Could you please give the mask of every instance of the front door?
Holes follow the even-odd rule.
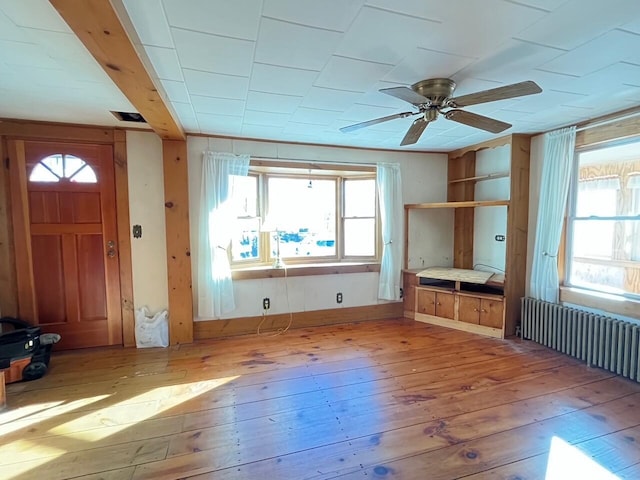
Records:
[[[30,273],[22,272],[23,281],[19,283],[19,290],[27,288],[33,291],[19,296],[20,312],[32,312],[30,321],[41,326],[43,331],[59,333],[62,338],[59,348],[75,348],[122,344],[122,323],[121,314],[113,154],[111,145],[94,145],[25,141],[15,151],[25,159],[17,164],[25,173],[26,187],[23,214],[27,248],[16,248],[17,269],[31,267]]]

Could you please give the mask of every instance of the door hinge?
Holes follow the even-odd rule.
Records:
[[[4,162],[5,166],[5,167],[8,171],[9,168],[9,165],[10,161],[9,157],[6,157]]]

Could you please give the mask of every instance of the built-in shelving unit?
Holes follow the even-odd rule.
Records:
[[[449,153],[447,202],[412,204],[405,205],[405,267],[403,283],[405,317],[497,337],[513,335],[520,316],[520,298],[524,295],[525,283],[528,212],[529,178],[530,136],[514,134]],[[449,208],[454,210],[454,226],[453,267],[473,270],[474,233],[474,210],[478,207],[502,207],[507,209],[505,274],[496,283],[498,289],[489,294],[470,290],[458,284],[444,289],[440,286],[420,285],[416,276],[418,269],[409,269],[408,260],[411,247],[409,243],[410,211],[417,209]],[[499,147],[509,145],[509,172],[499,172],[480,175],[476,174],[476,153],[484,149]],[[509,178],[509,198],[495,200],[475,200],[475,183],[499,178]]]

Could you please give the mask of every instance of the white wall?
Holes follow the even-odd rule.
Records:
[[[195,306],[197,297],[197,269],[198,263],[196,247],[202,153],[207,150],[240,154],[247,153],[255,157],[264,157],[313,161],[374,164],[378,162],[397,162],[401,166],[404,203],[420,203],[446,200],[447,154],[423,154],[287,144],[267,142],[198,137],[188,137],[188,150],[193,292]],[[377,299],[378,273],[359,273],[352,274],[308,276],[285,279],[262,279],[238,281],[233,283],[237,309],[224,318],[235,318],[261,315],[263,297],[271,298],[270,314],[372,305],[382,302]],[[418,257],[428,257],[433,252],[444,251],[451,252],[451,242],[442,232],[452,232],[452,222],[444,227],[439,223],[418,234],[423,226],[418,222],[409,234]],[[343,292],[343,303],[338,305],[334,299],[337,292]]]
[[[133,238],[130,227],[131,243],[134,307],[137,309],[145,305],[153,312],[168,308],[168,289],[166,247],[162,145],[160,138],[153,132],[126,131],[130,212],[130,225],[142,225],[142,238]]]
[[[484,207],[474,209],[474,242],[473,263],[479,270],[496,271],[504,271],[506,260],[506,240],[500,243],[494,239],[497,234],[506,236],[507,224],[507,207]],[[511,145],[505,145],[497,148],[481,150],[476,155],[476,176],[483,175],[510,172],[510,163]],[[504,177],[476,182],[474,200],[508,200],[510,196],[510,181],[509,177]]]

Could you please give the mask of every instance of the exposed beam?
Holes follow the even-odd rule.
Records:
[[[180,125],[176,123],[169,109],[161,97],[138,55],[117,14],[109,0],[50,0],[50,2],[113,81],[157,134],[163,139],[182,140],[186,138]]]

